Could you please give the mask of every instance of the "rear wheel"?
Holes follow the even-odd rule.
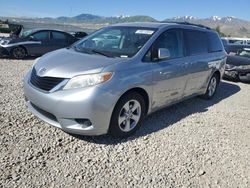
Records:
[[[114,110],[112,116],[109,129],[109,132],[112,136],[117,137],[126,137],[131,135],[137,130],[138,130],[145,116],[145,103],[144,98],[139,94],[134,92],[126,95],[121,98],[116,105]]]
[[[203,98],[208,99],[212,99],[215,94],[216,93],[220,78],[219,80],[219,78],[218,74],[214,74],[211,78],[208,85],[206,93],[202,96]]]
[[[26,57],[27,54],[25,48],[24,48],[20,46],[17,46],[19,47],[15,47],[12,51],[11,54],[13,58],[18,59],[24,59],[22,58]]]

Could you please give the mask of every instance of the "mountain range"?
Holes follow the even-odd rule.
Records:
[[[94,28],[102,27],[105,25],[127,22],[188,22],[197,24],[201,24],[213,28],[220,27],[221,32],[231,36],[238,37],[250,37],[250,21],[245,20],[241,19],[231,16],[222,17],[216,16],[212,16],[208,18],[200,18],[192,16],[177,16],[172,18],[168,18],[160,21],[153,18],[149,16],[140,15],[134,16],[130,16],[124,15],[107,17],[90,14],[81,14],[73,17],[69,17],[63,16],[55,18],[48,17],[44,18],[10,18],[13,20],[20,22],[32,22],[37,23],[56,24],[60,24],[78,26],[85,25],[83,26],[90,25],[95,25]]]

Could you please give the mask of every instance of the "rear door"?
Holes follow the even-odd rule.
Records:
[[[62,48],[68,47],[70,44],[69,37],[65,34],[61,32],[56,31],[52,31],[51,34],[51,42],[52,50],[56,50]]]
[[[205,31],[193,30],[184,30],[185,47],[187,56],[186,61],[187,59],[187,62],[186,71],[189,72],[189,78],[188,76],[186,87],[184,92],[184,96],[189,96],[200,92],[206,85],[208,79],[211,74],[211,69],[209,65],[209,62],[213,61],[213,57],[208,53],[209,51],[209,46],[207,33]]]

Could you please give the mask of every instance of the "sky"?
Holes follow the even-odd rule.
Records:
[[[88,13],[103,16],[132,15],[147,15],[159,20],[163,20],[166,18],[189,15],[201,18],[205,18],[216,15],[217,16],[234,16],[241,19],[250,20],[250,0],[200,0],[170,0],[172,1],[164,0],[117,0],[0,0],[0,16],[10,16],[17,17],[15,16],[30,17],[51,17],[68,16],[70,17],[78,15],[82,13]]]

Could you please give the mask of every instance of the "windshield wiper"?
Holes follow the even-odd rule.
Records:
[[[101,51],[94,49],[89,50],[94,53],[102,55],[106,57],[114,57],[110,55]]]
[[[111,58],[111,57],[115,57],[111,55],[101,51],[94,49],[86,48],[82,48],[80,49],[76,47],[78,46],[73,46],[73,47],[76,51],[80,51],[86,53],[91,54],[95,53],[93,54],[98,54],[103,56]]]

